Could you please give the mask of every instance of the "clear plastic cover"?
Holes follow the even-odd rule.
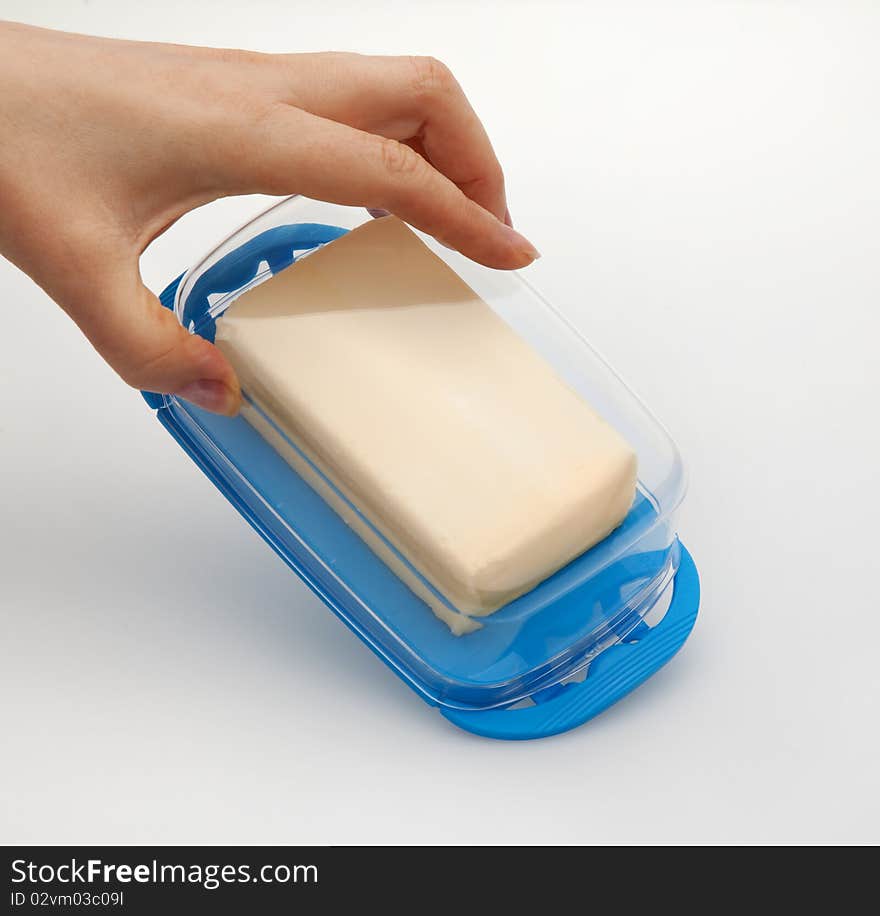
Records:
[[[664,429],[577,331],[519,275],[483,268],[420,233],[420,237],[626,439],[638,454],[639,493],[624,523],[615,532],[532,590],[488,617],[481,617],[478,631],[456,637],[244,419],[216,417],[173,397],[166,398],[163,423],[173,426],[186,447],[264,537],[350,627],[430,701],[453,707],[486,708],[508,705],[571,677],[604,649],[625,637],[668,591],[680,559],[673,518],[685,491],[679,452]],[[229,237],[180,280],[173,308],[182,325],[213,340],[214,323],[235,298],[341,232],[373,218],[366,211],[297,197],[281,202]]]

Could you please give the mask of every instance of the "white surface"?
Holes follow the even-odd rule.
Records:
[[[272,842],[369,843],[880,842],[878,483],[880,368],[880,135],[878,113],[880,10],[870,3],[525,4],[402,3],[374,18],[367,3],[58,3],[2,0],[0,14],[47,25],[136,37],[290,50],[336,48],[434,53],[451,64],[486,121],[507,171],[513,219],[546,255],[529,277],[570,315],[667,423],[689,461],[692,483],[681,530],[701,569],[704,597],[700,620],[687,649],[645,687],[585,728],[541,743],[494,743],[460,733],[422,703],[305,591],[175,446],[136,395],[117,382],[62,313],[10,265],[0,262],[0,469],[2,473],[0,842]],[[228,201],[183,220],[144,259],[144,276],[157,287],[192,262],[219,233],[258,209],[254,200]]]

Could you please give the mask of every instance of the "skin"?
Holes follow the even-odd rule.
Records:
[[[215,412],[233,415],[240,407],[240,388],[232,367],[214,345],[185,331],[140,280],[139,258],[150,243],[189,210],[224,196],[257,193],[283,195],[296,193],[331,202],[390,211],[470,258],[496,269],[521,269],[540,255],[510,224],[502,171],[483,127],[448,68],[434,58],[365,56],[337,53],[280,55],[101,39],[0,22],[0,252],[38,283],[68,314],[119,376],[135,388],[179,395]]]

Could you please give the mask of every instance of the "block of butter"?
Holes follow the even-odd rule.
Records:
[[[480,627],[475,618],[492,613],[530,589],[609,534],[626,516],[636,492],[636,458],[628,443],[556,375],[550,366],[400,220],[385,216],[360,226],[239,297],[217,322],[216,342],[234,365],[248,399],[242,414],[428,606],[458,635]]]

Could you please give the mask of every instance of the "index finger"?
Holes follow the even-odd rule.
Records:
[[[503,221],[507,210],[503,172],[485,129],[453,74],[443,63],[432,57],[388,57],[334,53],[284,55],[279,58],[285,84],[281,94],[286,102],[318,116],[399,141],[412,141],[438,171],[447,177],[469,198]]]
[[[225,136],[226,148],[219,143],[214,152],[229,162],[228,180],[235,193],[302,194],[308,197],[353,206],[387,210],[477,262],[500,269],[519,269],[540,256],[529,241],[486,209],[467,197],[456,185],[405,144],[304,112],[296,108],[279,103],[274,114],[261,117],[257,125],[248,120]]]

